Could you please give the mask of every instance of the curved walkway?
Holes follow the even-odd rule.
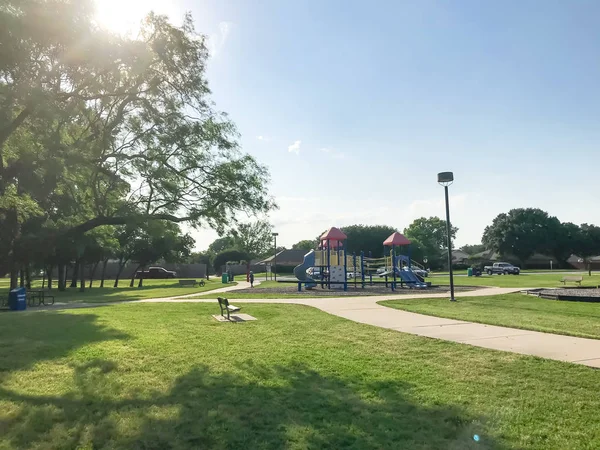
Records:
[[[391,299],[448,298],[448,293],[442,294],[422,294],[349,297],[284,298],[280,299],[235,299],[234,303],[265,303],[298,304],[317,308],[325,312],[357,322],[421,336],[439,339],[491,349],[505,351],[574,363],[600,368],[600,340],[581,338],[449,319],[418,314],[382,306],[378,302]],[[146,299],[119,303],[215,303],[216,294],[249,288],[249,283],[243,281],[235,285],[204,292],[169,298]],[[458,297],[471,297],[497,295],[519,292],[523,288],[484,288],[478,290],[460,293]],[[58,305],[46,309],[93,307],[115,305],[116,303],[97,304],[86,304]]]
[[[600,368],[600,340],[573,337],[520,329],[503,327],[429,316],[385,307],[376,303],[384,300],[398,299],[399,295],[393,296],[298,298],[276,299],[235,299],[235,303],[277,303],[300,304],[314,307],[331,314],[357,322],[417,335],[461,343],[485,348],[505,351],[580,364],[592,367]],[[523,288],[487,288],[474,291],[460,293],[459,297],[489,296],[518,292]],[[146,299],[139,302],[214,302],[214,299],[180,298],[169,299]],[[448,298],[447,294],[417,294],[404,295],[400,298]],[[206,296],[217,291],[208,291]]]

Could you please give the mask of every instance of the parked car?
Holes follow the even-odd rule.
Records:
[[[148,271],[137,271],[135,277],[137,278],[141,278],[143,272],[143,279],[172,279],[177,277],[176,272],[167,270],[162,267],[149,267]]]
[[[485,266],[483,271],[490,275],[497,274],[502,275],[500,274],[509,275],[507,274],[520,275],[520,268],[509,263],[503,262],[499,262],[494,264],[491,266]]]
[[[415,267],[411,267],[412,272],[416,274],[418,276],[425,278],[429,276],[429,272],[426,270]]]

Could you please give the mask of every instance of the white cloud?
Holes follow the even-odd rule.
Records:
[[[300,152],[301,140],[296,140],[292,145],[288,146],[288,152],[297,154],[297,156]]]
[[[219,31],[210,35],[208,39],[208,45],[209,51],[212,56],[216,56],[223,48],[230,34],[233,24],[232,22],[223,21],[219,23]]]
[[[256,137],[258,140],[266,142],[271,142],[272,140],[272,138],[268,136],[260,135]]]

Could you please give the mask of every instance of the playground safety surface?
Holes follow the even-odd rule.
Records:
[[[360,282],[355,289],[354,282],[349,282],[347,292],[340,289],[321,289],[319,286],[311,290],[307,290],[303,288],[302,292],[298,292],[297,284],[281,284],[281,286],[265,288],[255,289],[250,288],[246,289],[239,289],[235,290],[236,294],[292,294],[305,295],[306,297],[335,296],[349,296],[353,297],[360,296],[387,295],[391,295],[440,294],[449,292],[449,286],[435,286],[425,289],[398,288],[393,292],[384,285],[366,286],[364,289],[360,287]],[[455,286],[455,292],[466,292],[481,289],[481,287],[463,286]]]

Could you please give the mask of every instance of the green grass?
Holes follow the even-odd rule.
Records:
[[[563,285],[560,280],[566,275],[561,274],[543,273],[544,274],[523,273],[520,275],[484,275],[480,277],[455,276],[454,279],[456,285],[479,286],[514,287],[558,287]],[[600,274],[595,273],[590,277],[586,274],[582,275],[583,279],[582,286],[596,286],[600,285]],[[433,276],[426,279],[437,285],[449,284],[449,276]],[[572,282],[568,286],[575,286]]]
[[[98,288],[99,281],[95,282],[93,289],[88,289],[89,284],[86,284],[86,288],[85,292],[79,292],[79,288],[68,288],[63,293],[53,288],[52,293],[55,297],[56,302],[96,303],[109,302],[128,301],[152,298],[157,298],[172,297],[180,295],[184,295],[207,291],[223,287],[220,279],[212,278],[202,287],[180,287],[177,280],[144,280],[143,287],[137,288],[137,279],[133,288],[128,287],[130,280],[121,280],[118,288],[112,288],[114,280],[105,280],[105,288]],[[7,295],[10,283],[9,279],[0,279],[0,295]],[[32,284],[32,288],[41,288],[41,281],[37,280]]]
[[[242,324],[218,323],[209,316],[217,312],[214,304],[124,304],[111,307],[54,312],[0,313],[0,449],[112,448],[121,449],[343,449],[596,449],[600,447],[599,396],[600,371],[585,367],[413,336],[347,321],[307,307],[287,305],[244,305],[244,310],[259,320]]]
[[[385,306],[435,316],[524,329],[591,338],[600,339],[600,303],[594,303],[563,301],[557,301],[519,294],[504,295],[481,297],[468,297],[458,298],[457,302],[450,302],[446,299],[402,299],[379,302]]]

